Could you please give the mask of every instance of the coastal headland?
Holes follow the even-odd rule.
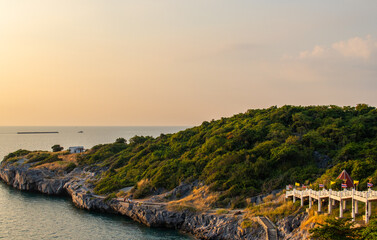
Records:
[[[94,169],[86,168],[76,168],[70,172],[62,172],[58,173],[46,168],[33,168],[31,164],[18,165],[17,162],[12,164],[2,164],[0,171],[0,177],[6,183],[20,190],[35,191],[46,194],[55,195],[69,195],[76,206],[83,209],[124,215],[149,227],[162,227],[178,229],[183,232],[189,233],[199,239],[262,239],[265,234],[263,228],[259,227],[255,229],[244,229],[240,227],[243,219],[242,215],[232,214],[219,215],[215,213],[195,212],[189,209],[170,209],[167,202],[160,202],[137,200],[126,201],[122,198],[107,199],[106,196],[93,194],[93,184],[90,183],[102,172]],[[191,188],[194,186],[181,186],[184,188]]]
[[[306,207],[313,201],[285,201],[285,191],[287,184],[315,190],[322,188],[339,191],[345,183],[336,177],[345,169],[358,184],[358,191],[364,191],[377,182],[377,109],[364,104],[360,104],[355,107],[321,106],[287,106],[252,110],[226,118],[204,122],[199,126],[172,134],[162,134],[158,137],[136,136],[129,139],[119,138],[113,143],[97,145],[82,153],[71,154],[67,151],[55,152],[19,150],[7,155],[1,163],[0,176],[7,184],[22,190],[38,191],[47,194],[69,194],[76,206],[84,209],[122,214],[148,226],[174,228],[191,234],[199,239],[275,239],[304,239],[309,237],[309,231],[329,218],[333,219],[340,214],[334,210],[329,214],[324,214],[319,206]],[[353,218],[363,228],[362,213]],[[341,216],[350,217],[352,212],[346,211]],[[370,206],[371,211],[376,211],[375,206]]]

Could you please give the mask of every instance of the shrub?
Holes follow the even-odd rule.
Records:
[[[134,191],[133,196],[135,199],[139,199],[145,197],[149,194],[150,194],[151,190],[152,190],[152,186],[149,180],[147,179],[145,180],[141,180],[135,187]]]
[[[244,198],[240,197],[235,197],[231,202],[231,208],[233,209],[242,208],[246,207],[246,200]]]
[[[46,163],[50,163],[58,161],[60,161],[59,156],[58,158],[58,154],[50,154],[48,157],[36,163],[34,166],[38,166]]]
[[[106,201],[106,203],[115,198],[116,198],[116,193],[110,193],[112,194],[108,194],[104,200],[105,203]]]
[[[3,162],[6,163],[4,162],[13,163],[18,161],[22,158],[19,157],[13,157],[9,158],[5,161]]]
[[[28,158],[27,163],[31,163],[43,161],[50,157],[51,155],[51,153],[47,152],[34,152],[30,153],[26,156],[27,160]]]
[[[55,145],[54,145],[51,147],[53,151],[54,152],[58,152],[63,150],[64,148],[57,144]]]
[[[64,170],[68,173],[75,169],[77,166],[75,163],[72,162],[70,163],[66,166]]]
[[[311,239],[322,240],[348,240],[357,239],[360,234],[360,228],[356,228],[354,227],[355,223],[350,220],[352,219],[345,218],[337,219],[327,218],[329,219],[325,219],[325,224],[318,223],[319,226],[308,231],[311,233]]]
[[[16,157],[24,156],[30,153],[30,151],[22,149],[20,149],[16,151],[8,154],[8,155],[5,156],[3,160],[6,161],[11,158]]]
[[[248,219],[244,219],[241,224],[241,228],[245,229],[248,228],[256,229],[258,225],[258,223],[252,220]]]

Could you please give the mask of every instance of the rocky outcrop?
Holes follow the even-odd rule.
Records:
[[[265,239],[265,233],[262,227],[254,229],[243,229],[241,226],[242,219],[235,216],[231,217],[224,216],[200,214],[201,215],[194,215],[186,219],[181,229],[187,232],[189,232],[201,239]]]
[[[58,195],[63,194],[64,190],[64,184],[69,180],[69,176],[65,176],[57,177],[53,172],[43,169],[30,169],[27,165],[20,167],[16,167],[11,165],[7,165],[0,168],[0,177],[8,184],[18,189],[23,190],[36,191],[41,192],[47,194],[51,194]]]
[[[105,197],[93,194],[92,191],[93,187],[90,183],[99,172],[92,172],[87,169],[81,169],[77,168],[73,171],[69,173],[59,173],[51,171],[47,169],[35,169],[28,165],[22,165],[16,166],[9,164],[3,164],[0,168],[0,176],[3,181],[12,186],[21,190],[38,191],[42,193],[58,195],[61,194],[69,194],[73,202],[77,207],[90,210],[121,214],[150,227],[164,227],[177,229],[194,235],[199,239],[240,239],[246,239],[250,240],[257,239],[265,239],[265,233],[262,227],[254,229],[248,228],[244,229],[240,227],[243,220],[241,216],[237,215],[219,215],[207,213],[195,213],[188,210],[182,211],[169,211],[164,204],[151,202],[135,202],[127,203],[120,199],[107,200]],[[188,187],[184,186],[179,192],[185,192]]]
[[[309,239],[309,234],[307,230],[300,228],[301,224],[306,220],[308,219],[308,215],[305,211],[301,213],[297,214],[286,217],[280,220],[276,223],[278,230],[279,235],[279,239],[286,240],[291,239],[289,240],[294,240]]]

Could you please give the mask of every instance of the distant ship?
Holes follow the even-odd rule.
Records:
[[[17,134],[57,134],[60,133],[56,131],[46,132],[41,132],[37,131],[39,132],[17,132]]]
[[[78,131],[78,133],[83,133],[83,131]]]

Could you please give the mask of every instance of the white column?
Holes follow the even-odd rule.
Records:
[[[293,203],[295,203],[296,199],[295,200],[295,195],[296,189],[293,189]]]
[[[355,214],[358,214],[358,202],[359,201],[355,200]]]
[[[340,209],[339,214],[339,218],[343,218],[343,206],[341,205],[343,205],[342,201],[344,200],[340,200],[339,209]]]
[[[301,191],[301,208],[304,204],[303,191]]]
[[[372,203],[370,200],[369,202],[368,205],[369,203],[368,208],[368,212],[369,216],[368,214],[369,218],[371,216],[372,208]]]
[[[367,200],[365,204],[365,223],[367,224],[369,221],[369,215],[368,211],[369,201]]]
[[[311,209],[312,205],[312,199],[310,195],[309,196],[309,209]]]
[[[332,210],[332,200],[333,199],[329,198],[328,207],[328,213],[331,214]]]
[[[354,197],[355,191],[356,190],[352,189],[352,196],[351,203],[352,211],[351,213],[352,221],[355,221],[355,202]]]
[[[318,200],[318,212],[321,212],[321,208],[322,202],[320,197]]]
[[[344,200],[343,203],[343,210],[346,210],[346,200]]]

